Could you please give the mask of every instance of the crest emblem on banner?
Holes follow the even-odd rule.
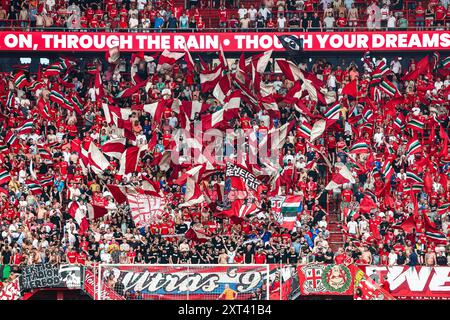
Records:
[[[302,271],[305,276],[305,280],[303,284],[304,291],[307,292],[312,293],[325,291],[325,286],[324,288],[322,276],[323,274],[324,266],[320,265],[312,264],[311,265],[307,265],[303,267],[302,266]]]
[[[334,292],[342,293],[349,289],[352,279],[351,272],[346,266],[342,265],[327,265],[323,270],[321,275],[322,283],[327,291]]]

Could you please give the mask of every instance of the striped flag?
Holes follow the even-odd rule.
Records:
[[[294,196],[288,195],[285,199],[281,207],[281,212],[283,219],[281,226],[290,230],[292,230],[295,225],[295,221],[297,220],[297,215],[302,209],[301,196]]]
[[[39,185],[40,183],[41,187],[45,187],[52,186],[54,182],[54,178],[51,176],[43,176],[38,174],[37,177],[38,175]]]
[[[387,64],[386,61],[382,60],[381,59],[378,63],[377,67],[372,71],[371,76],[371,82],[374,83],[381,81],[382,77],[390,71],[390,69]]]
[[[445,69],[450,69],[450,56],[445,58],[442,61],[442,67]]]
[[[6,105],[6,106],[10,108],[14,107],[15,100],[15,96],[13,91],[9,91],[7,96]]]
[[[369,122],[372,119],[373,115],[373,110],[371,108],[367,107],[365,107],[365,109],[363,111],[363,118],[365,122]]]
[[[14,84],[15,87],[21,89],[27,85],[28,83],[27,77],[23,71],[19,71],[21,72],[16,73],[13,80]]]
[[[418,118],[414,117],[412,117],[410,121],[408,123],[406,127],[415,131],[419,131],[419,132],[423,133],[424,127],[424,122]]]
[[[413,192],[422,191],[423,187],[423,185],[417,184],[409,184],[411,185],[406,185],[404,188],[404,193],[411,192]]]
[[[312,126],[308,123],[304,121],[300,124],[299,128],[299,132],[300,136],[301,136],[307,139],[308,140],[310,139],[312,130]]]
[[[16,134],[11,131],[8,131],[6,135],[5,140],[8,145],[9,146],[13,146],[17,141],[18,143]]]
[[[437,213],[440,215],[442,215],[446,213],[450,207],[450,203],[448,201],[447,203],[441,204],[437,209]]]
[[[414,172],[409,170],[406,171],[407,182],[410,183],[415,184],[413,183],[419,184],[423,184],[423,179]]]
[[[26,120],[20,127],[16,128],[17,131],[19,135],[28,134],[30,134],[34,128],[34,126],[33,119],[28,119],[30,120]]]
[[[425,236],[431,241],[439,243],[447,243],[447,238],[445,234],[441,232],[427,232],[429,231],[425,232]]]
[[[422,152],[422,147],[418,139],[417,138],[413,138],[407,143],[406,148],[406,154],[409,156],[416,153]]]
[[[40,186],[39,182],[32,180],[26,180],[25,182],[28,188],[33,195],[38,195],[43,193],[43,191],[41,185]]]
[[[51,90],[50,94],[49,95],[49,99],[53,102],[57,103],[60,106],[71,111],[73,110],[73,106],[71,101],[70,101],[61,93],[55,90]]]
[[[344,209],[344,216],[347,221],[351,220],[353,217],[356,220],[360,215],[358,211],[350,209],[346,207]]]
[[[9,173],[6,169],[0,169],[0,185],[7,183],[11,180],[11,177]]]
[[[404,115],[400,112],[397,116],[394,122],[394,129],[396,129],[398,131],[402,131],[404,129],[405,125],[405,119]]]
[[[390,180],[391,177],[394,173],[394,169],[393,169],[391,161],[385,161],[383,164],[382,168],[381,170],[383,175],[385,179],[386,180]]]
[[[324,117],[328,119],[339,119],[339,115],[341,107],[340,103],[338,102],[337,102],[334,104],[325,112]]]
[[[356,142],[356,143],[352,145],[349,151],[354,154],[365,153],[369,153],[369,147],[367,143],[363,142]]]
[[[392,97],[395,96],[399,96],[400,94],[397,88],[393,83],[386,79],[383,79],[380,84],[380,89],[388,95]]]

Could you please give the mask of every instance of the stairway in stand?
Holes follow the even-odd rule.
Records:
[[[329,244],[333,251],[333,252],[337,252],[338,248],[343,246],[344,242],[343,234],[341,228],[338,216],[339,215],[334,212],[330,212],[330,214],[328,217],[328,229],[330,232],[330,236],[328,240]]]

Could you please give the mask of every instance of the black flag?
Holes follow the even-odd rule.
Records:
[[[282,36],[278,36],[278,38],[293,62],[296,64],[298,64],[302,62],[303,42],[303,38],[301,38],[291,35],[280,35]]]

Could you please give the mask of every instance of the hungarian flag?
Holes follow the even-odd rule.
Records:
[[[337,102],[328,108],[324,115],[324,117],[331,120],[331,119],[335,119],[335,120],[339,119],[341,107],[341,103]]]
[[[406,127],[412,130],[417,131],[421,133],[423,133],[424,127],[425,126],[424,122],[417,117],[414,117],[414,115],[408,123]]]
[[[369,145],[365,142],[364,141],[360,141],[353,144],[350,149],[349,152],[355,154],[365,153],[369,153],[370,149],[369,150]]]
[[[422,147],[418,139],[417,138],[413,138],[407,143],[406,148],[406,153],[408,156],[413,155],[413,154],[422,152]]]
[[[418,174],[418,173],[411,170],[412,169],[407,169],[406,174],[406,181],[409,183],[423,184],[424,181],[423,180]]]
[[[11,177],[9,173],[6,169],[1,169],[0,167],[0,185],[2,185],[8,183],[11,179]]]
[[[24,72],[22,71],[18,71],[14,76],[13,83],[14,81],[14,86],[19,89],[21,89],[28,85],[28,81],[26,76]]]
[[[405,125],[405,118],[403,114],[404,113],[399,112],[397,116],[394,121],[394,130],[398,131],[402,131],[404,129]]]
[[[29,119],[24,122],[18,127],[16,129],[19,135],[26,134],[30,134],[34,128],[34,124],[33,119]]]
[[[293,229],[295,225],[295,221],[297,220],[297,214],[301,212],[302,208],[301,196],[297,196],[289,195],[285,197],[285,199],[282,204],[281,209],[282,220],[281,227],[291,230]]]
[[[388,74],[390,71],[390,69],[385,60],[380,60],[377,65],[375,69],[371,72],[371,83],[375,83],[380,82],[384,75]]]
[[[445,234],[441,232],[438,231],[434,232],[427,232],[429,231],[425,232],[425,235],[430,242],[432,242],[442,244],[447,244],[447,238]]]
[[[359,212],[355,210],[350,209],[346,207],[345,209],[344,207],[344,216],[347,221],[349,221],[353,218],[355,220],[360,216]]]
[[[386,79],[383,79],[380,84],[379,88],[384,92],[391,97],[397,96],[401,96],[397,88],[393,83]]]
[[[310,140],[312,130],[312,126],[308,123],[305,121],[304,121],[300,124],[298,132],[300,136],[304,137],[305,139]]]
[[[450,203],[448,202],[446,203],[444,203],[440,205],[439,206],[437,209],[437,213],[440,215],[442,215],[446,213],[450,207]]]
[[[394,173],[394,170],[391,161],[384,161],[381,171],[386,181],[389,181],[391,177]]]
[[[32,180],[26,180],[25,182],[28,188],[33,195],[38,195],[43,193],[43,191],[41,186],[38,181]]]

